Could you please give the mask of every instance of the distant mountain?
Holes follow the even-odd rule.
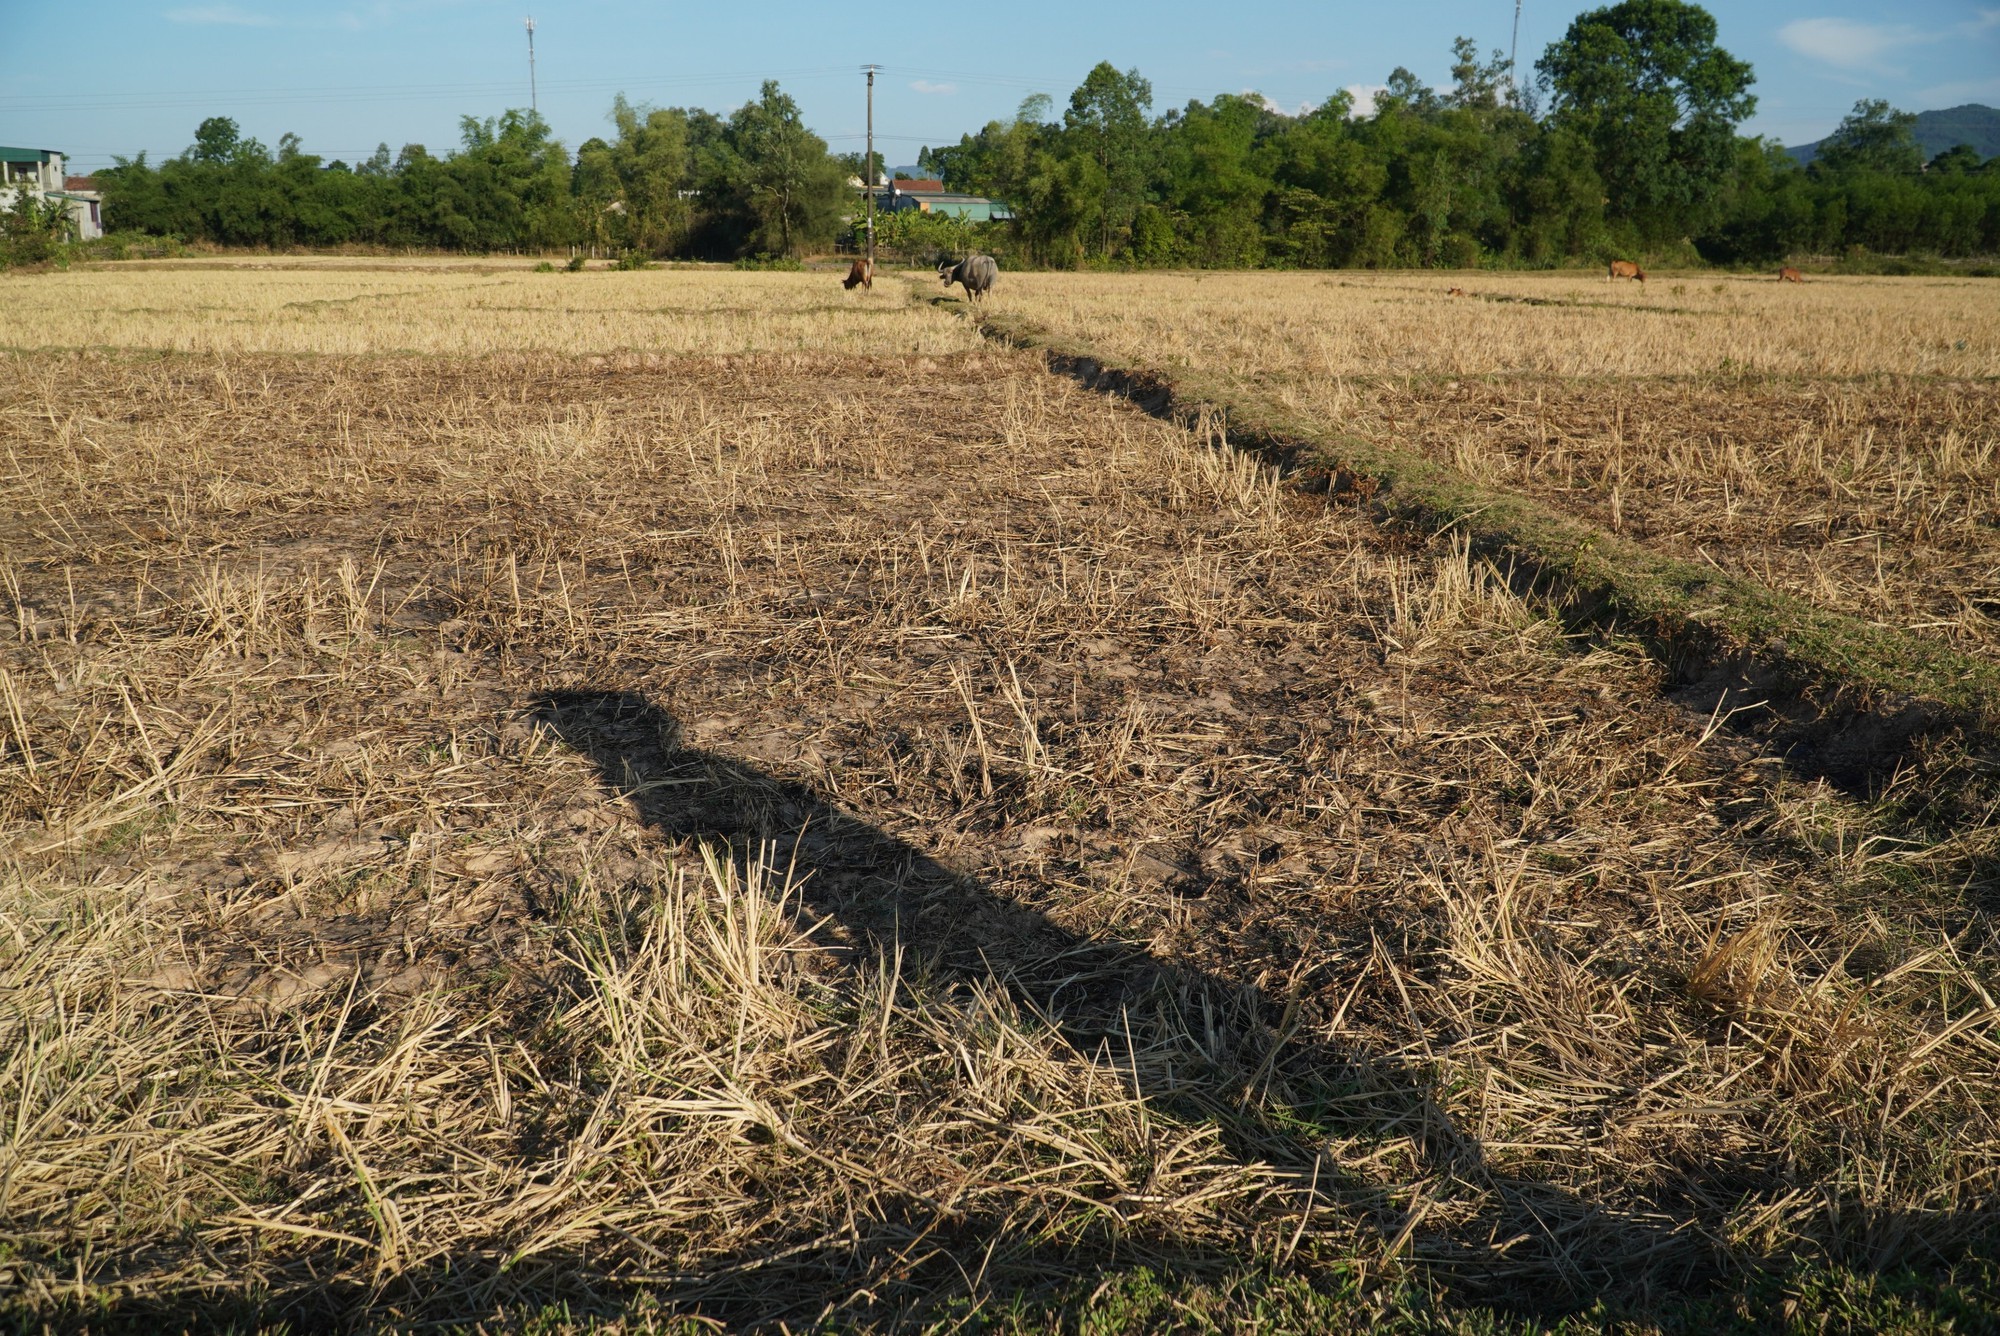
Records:
[[[1980,104],[1965,104],[1952,109],[1918,112],[1914,133],[1927,159],[1960,143],[1970,144],[1984,159],[2000,155],[2000,110]],[[1787,152],[1803,165],[1812,162],[1823,140],[1810,144],[1786,148]]]

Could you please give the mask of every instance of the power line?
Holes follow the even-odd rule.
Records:
[[[1039,76],[999,75],[986,72],[944,70],[931,68],[897,67],[883,67],[884,72],[900,76],[943,79],[955,82],[998,87],[1019,87],[1039,92],[1073,85],[1081,76]],[[1164,83],[1148,80],[1154,91],[1172,94],[1216,94],[1219,90],[1211,85]]]
[[[883,140],[924,144],[940,142],[940,135],[895,135],[876,132],[872,137],[876,140]],[[865,139],[868,135],[863,131],[850,131],[825,134],[820,137],[829,141],[849,141]]]
[[[506,96],[519,86],[503,80],[456,83],[366,84],[307,87],[253,87],[138,91],[70,92],[58,97],[0,94],[0,113],[63,113],[213,108],[225,103],[229,108],[367,102],[466,101]],[[849,66],[727,72],[704,72],[662,76],[658,71],[551,81],[552,94],[645,88],[670,90],[777,80],[791,82],[852,77]],[[1065,85],[1067,79],[1000,75],[981,72],[878,66],[880,72],[915,78],[932,78],[976,85],[1045,91]],[[1157,91],[1213,93],[1215,89],[1186,85],[1153,84]],[[531,107],[538,102],[538,79],[531,59]]]
[[[62,98],[0,95],[0,113],[140,110],[208,105],[223,101],[238,105],[269,105],[298,102],[446,100],[505,94],[518,87],[507,80],[452,84],[345,85],[336,87],[163,90],[146,93],[72,93]],[[845,66],[666,76],[653,72],[625,77],[605,77],[552,81],[552,92],[584,92],[635,87],[716,85],[775,79],[792,81],[850,75]]]

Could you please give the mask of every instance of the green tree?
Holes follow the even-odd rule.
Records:
[[[680,193],[690,170],[687,114],[678,108],[659,109],[629,104],[622,93],[615,98],[611,118],[619,134],[600,164],[608,168],[616,191],[611,200],[622,205],[622,224],[628,244],[654,256],[669,253],[686,233],[691,209]]]
[[[1577,257],[1601,258],[1609,240],[1604,217],[1604,186],[1598,174],[1592,145],[1577,130],[1558,124],[1539,136],[1527,149],[1527,164],[1516,189],[1522,221],[1518,244],[1522,257],[1534,263],[1552,265]]]
[[[757,223],[752,245],[760,251],[789,256],[805,245],[829,242],[838,226],[846,199],[844,172],[828,154],[825,142],[805,128],[795,101],[781,91],[776,81],[765,81],[759,99],[740,108],[730,119],[728,138],[738,160],[735,182]]]
[[[577,239],[578,228],[571,193],[571,164],[561,144],[552,139],[547,123],[536,112],[513,109],[483,121],[471,116],[461,118],[461,151],[446,161],[433,196],[440,211],[438,222],[458,248],[479,251],[523,248],[536,249],[567,245]]]
[[[933,172],[951,188],[1009,201],[1020,197],[1035,152],[1048,146],[1059,131],[1049,123],[1054,107],[1049,95],[1036,93],[1023,100],[1011,122],[992,121],[975,136],[963,136],[957,145],[923,149],[918,162]]]
[[[1267,164],[1272,156],[1261,143],[1270,117],[1259,101],[1225,93],[1208,104],[1193,102],[1161,124],[1161,178],[1168,208],[1164,217],[1150,205],[1141,205],[1134,217],[1148,219],[1146,245],[1140,247],[1138,227],[1134,226],[1133,249],[1138,259],[1156,262],[1172,258],[1175,250],[1198,265],[1226,267],[1254,266],[1265,259],[1264,212],[1273,184]],[[1170,220],[1179,246],[1164,247],[1159,224]]]
[[[95,173],[104,201],[104,223],[109,230],[148,232],[157,235],[183,234],[182,221],[174,216],[174,207],[164,188],[162,174],[148,163],[143,150],[133,158],[114,156],[112,166]]]
[[[1717,23],[1705,9],[1682,0],[1628,0],[1579,15],[1536,65],[1550,98],[1553,120],[1590,143],[1613,217],[1632,223],[1643,240],[1653,244],[1701,230],[1734,162],[1734,127],[1754,111],[1752,68],[1716,45]]]
[[[1385,188],[1387,172],[1382,160],[1359,137],[1351,119],[1352,97],[1341,91],[1301,118],[1289,119],[1275,127],[1269,139],[1275,189],[1271,215],[1274,234],[1269,245],[1270,253],[1292,264],[1319,267],[1354,263],[1366,233],[1369,210]]]
[[[218,165],[229,161],[235,157],[242,143],[238,123],[228,117],[210,117],[201,122],[196,131],[194,144],[185,156],[195,162]]]
[[[1704,258],[1723,263],[1769,262],[1784,258],[1801,238],[1811,214],[1810,202],[1800,188],[1807,182],[1805,174],[1783,148],[1762,138],[1738,139],[1737,163],[1727,188],[1718,201],[1718,225],[1695,241]]]
[[[1108,62],[1100,62],[1087,74],[1082,84],[1073,92],[1064,119],[1065,136],[1073,151],[1088,156],[1096,169],[1094,174],[1067,173],[1075,180],[1093,174],[1100,194],[1095,211],[1100,255],[1112,254],[1114,233],[1126,231],[1144,200],[1150,165],[1148,115],[1152,98],[1151,84],[1135,69],[1121,73]]]
[[[1933,156],[1924,170],[1940,175],[1969,174],[1980,171],[1983,163],[1980,153],[1969,144],[1959,143]]]
[[[1437,94],[1406,67],[1397,66],[1389,75],[1384,88],[1376,97],[1376,119],[1407,111],[1421,117],[1435,113],[1439,105]]]
[[[1094,157],[1081,153],[1064,153],[1037,146],[1029,157],[1017,195],[1021,229],[1033,257],[1040,263],[1069,267],[1084,259],[1086,237],[1097,237],[1108,187],[1105,174]]]
[[[1227,94],[1152,117],[1149,85],[1135,72],[1097,66],[1060,114],[1047,96],[1028,97],[1014,116],[919,156],[926,170],[1012,207],[1012,222],[972,225],[914,215],[883,221],[905,253],[981,246],[1057,267],[1098,257],[1140,264],[1367,266],[1572,262],[1684,237],[1715,262],[1763,262],[1790,253],[1836,254],[1848,247],[1967,256],[2000,252],[2000,167],[1963,148],[1939,155],[1921,172],[1906,117],[1881,103],[1861,103],[1809,172],[1771,144],[1734,135],[1732,118],[1747,113],[1749,70],[1714,47],[1714,25],[1700,9],[1670,0],[1637,0],[1582,15],[1540,65],[1557,110],[1540,122],[1518,105],[1506,61],[1463,36],[1452,43],[1452,83],[1437,91],[1399,68],[1370,116],[1357,118],[1346,94],[1292,117],[1253,94]],[[654,109],[614,100],[611,133],[585,141],[572,161],[531,111],[464,121],[457,150],[439,157],[412,143],[392,158],[385,143],[351,171],[323,163],[290,133],[271,152],[224,116],[205,119],[182,155],[154,165],[143,154],[101,171],[109,225],[235,245],[330,245],[352,240],[478,250],[556,247],[577,242],[728,260],[756,251],[793,252],[828,241],[857,204],[845,181],[861,167],[858,154],[835,159],[804,126],[792,101],[769,84],[759,99],[726,117],[698,108]]]
[[[1883,99],[1859,100],[1829,138],[1821,143],[1812,163],[1822,173],[1876,172],[1887,173],[1914,173],[1924,166],[1923,152],[1914,135],[1916,115],[1898,111]]]
[[[1495,49],[1486,63],[1478,61],[1476,41],[1462,35],[1454,40],[1451,72],[1454,82],[1453,90],[1444,97],[1446,105],[1465,110],[1495,110],[1505,101],[1511,80],[1511,65],[1504,52]]]
[[[864,182],[884,180],[888,175],[883,155],[878,150],[867,165],[863,163],[864,154],[860,152],[837,154],[835,159],[843,172]],[[925,148],[919,152],[919,163],[927,172],[935,169],[925,160],[930,150]]]

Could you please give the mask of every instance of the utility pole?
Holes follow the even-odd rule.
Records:
[[[867,81],[867,97],[866,144],[863,174],[866,197],[866,258],[869,275],[873,275],[875,256],[875,234],[874,221],[876,184],[873,157],[873,122],[872,111],[875,76],[879,66],[872,63],[863,67]]]
[[[1521,104],[1518,73],[1516,63],[1518,48],[1518,34],[1522,3],[1522,0],[1515,0],[1513,32],[1509,55],[1509,72],[1510,86],[1515,107],[1519,108]]]
[[[536,21],[531,15],[525,19],[525,25],[527,36],[531,83],[531,111],[538,114],[538,101],[536,85],[534,35],[536,28]]]

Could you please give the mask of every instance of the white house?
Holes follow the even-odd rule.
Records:
[[[89,239],[103,235],[101,195],[95,190],[72,188],[64,173],[64,155],[54,150],[0,146],[0,212],[13,207],[19,193],[23,191],[34,197],[63,201],[80,239]]]

